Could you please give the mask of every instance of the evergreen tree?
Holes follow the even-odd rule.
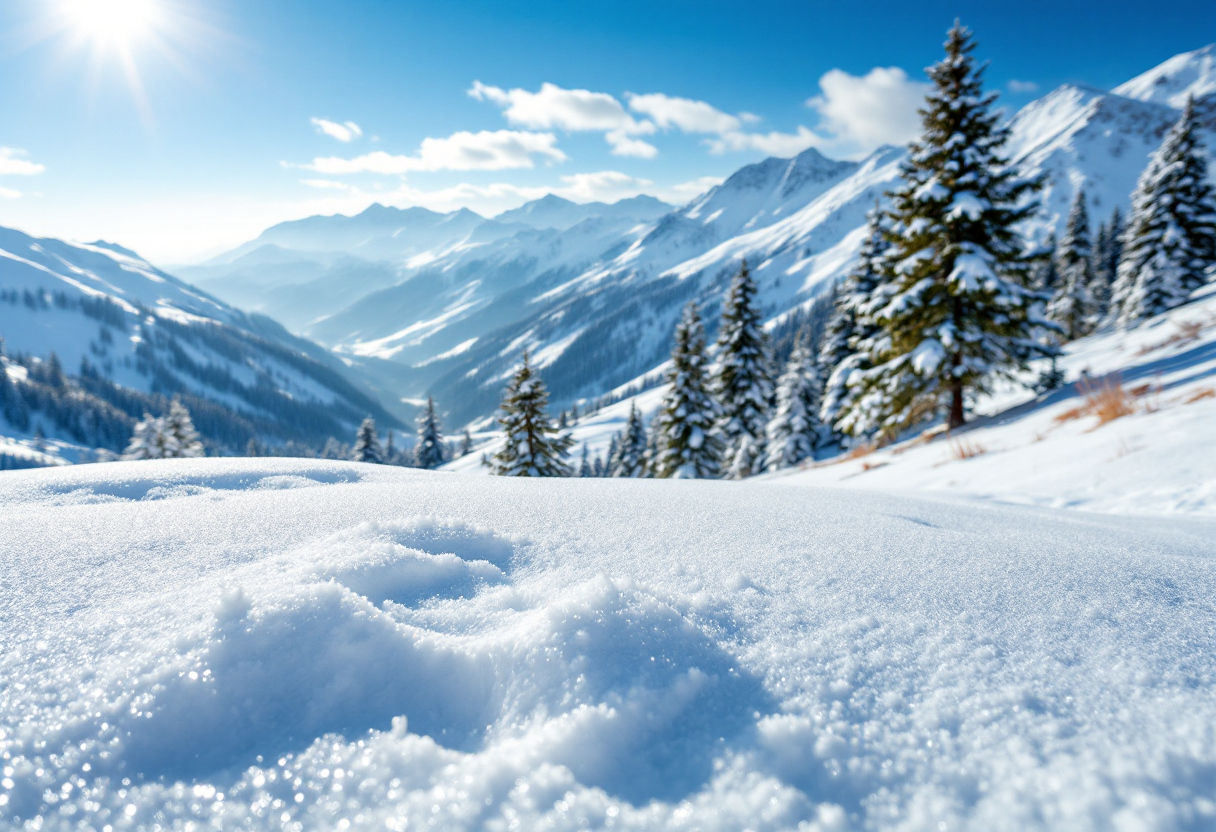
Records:
[[[643,457],[642,471],[640,476],[644,478],[653,478],[658,476],[658,468],[660,452],[662,441],[662,426],[657,416],[651,419],[648,425],[646,433],[646,447]]]
[[[379,443],[374,419],[368,415],[361,424],[357,432],[356,439],[351,455],[352,461],[379,464],[383,464],[383,455]]]
[[[426,407],[418,418],[417,425],[418,431],[415,449],[415,463],[417,467],[425,469],[435,469],[444,463],[444,451],[441,426],[435,411],[433,398],[428,397]]]
[[[667,375],[668,388],[659,412],[653,421],[656,425],[656,444],[651,469],[653,477],[705,478],[718,476],[722,445],[714,431],[717,408],[707,389],[704,331],[695,302],[689,302],[676,329],[671,368]]]
[[[600,453],[597,453],[593,465],[593,476],[599,478],[607,476],[605,463],[603,457]]]
[[[171,403],[169,412],[164,420],[164,429],[168,436],[166,447],[172,449],[172,456],[176,458],[195,458],[204,456],[204,447],[194,426],[189,412],[180,399],[175,397]]]
[[[768,470],[792,467],[811,457],[823,439],[824,429],[817,416],[819,389],[816,367],[810,351],[804,343],[797,343],[785,370],[778,382],[776,412],[767,427],[767,450],[765,466]]]
[[[1058,246],[1055,231],[1050,231],[1047,236],[1042,246],[1033,255],[1034,263],[1031,269],[1030,285],[1034,288],[1042,291],[1050,295],[1055,292],[1060,282],[1057,266],[1058,260],[1057,256]]]
[[[399,455],[395,445],[395,439],[393,430],[391,428],[388,432],[386,441],[384,447],[384,464],[395,465],[399,464]]]
[[[559,413],[559,416],[557,426],[558,430],[566,430],[568,427],[568,423],[567,414],[564,410]]]
[[[626,425],[613,458],[611,470],[614,477],[641,477],[644,473],[647,439],[646,429],[635,401],[631,401],[631,406]]]
[[[1199,138],[1193,104],[1189,99],[1182,115],[1152,157],[1140,177],[1132,201],[1132,210],[1123,239],[1123,250],[1112,300],[1119,322],[1126,327],[1186,302],[1192,292],[1206,283],[1216,262],[1216,200],[1207,177],[1206,159]]]
[[[580,463],[578,473],[578,477],[583,478],[591,478],[594,474],[590,460],[588,444],[584,441],[583,445]]]
[[[462,433],[459,451],[459,455],[463,457],[467,455],[472,451],[473,441],[469,430],[466,428]]]
[[[1057,248],[1055,257],[1059,281],[1048,308],[1048,317],[1059,324],[1066,340],[1074,340],[1088,334],[1097,323],[1099,307],[1092,293],[1091,249],[1084,189],[1078,189],[1069,214],[1065,233]]]
[[[1109,316],[1113,286],[1116,281],[1122,246],[1121,238],[1124,231],[1121,212],[1117,204],[1113,210],[1109,221],[1103,225],[1094,249],[1093,256],[1093,279],[1091,292],[1100,310],[1100,317],[1104,319]]]
[[[1032,358],[1047,351],[1035,338],[1042,295],[1028,288],[1030,260],[1015,229],[1038,208],[1028,197],[1039,183],[1021,179],[1000,153],[1010,134],[990,107],[996,97],[982,92],[982,68],[975,65],[971,33],[957,22],[948,34],[945,59],[928,70],[933,87],[921,112],[924,135],[912,145],[902,169],[903,183],[893,194],[891,250],[884,260],[884,282],[864,312],[883,329],[864,345],[873,369],[849,374],[848,384],[853,397],[838,424],[851,435],[890,437],[946,408],[948,428],[964,424],[968,397],[986,390],[996,377],[1011,377]]]
[[[849,401],[848,377],[855,371],[869,369],[868,354],[859,348],[879,331],[879,327],[862,313],[882,279],[882,260],[889,246],[884,236],[884,215],[876,206],[868,215],[868,232],[859,254],[858,264],[848,275],[836,297],[832,315],[826,327],[818,358],[819,376],[828,378],[820,405],[819,420],[830,427],[834,426]]]
[[[145,412],[143,418],[134,425],[133,435],[122,456],[124,460],[164,459],[172,455],[172,449],[168,448],[169,439],[164,428],[164,420]]]
[[[505,476],[549,477],[570,475],[570,468],[565,459],[573,440],[567,435],[562,435],[546,416],[548,394],[543,383],[531,367],[529,354],[525,350],[522,364],[513,376],[506,390],[501,406],[502,414],[499,419],[505,433],[505,444],[493,457],[493,472]]]
[[[604,465],[604,469],[602,476],[610,477],[615,475],[613,474],[619,453],[619,448],[622,437],[621,432],[617,431],[612,434]]]
[[[768,341],[756,295],[757,289],[744,260],[739,272],[732,282],[726,297],[717,342],[718,353],[713,382],[713,389],[720,406],[718,429],[731,456],[737,456],[745,434],[752,440],[745,445],[751,450],[744,454],[742,464],[750,466],[762,451],[765,428],[773,394]]]

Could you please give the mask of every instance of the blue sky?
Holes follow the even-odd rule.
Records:
[[[448,210],[463,204],[490,215],[552,190],[577,200],[615,199],[644,191],[679,202],[746,163],[815,145],[831,156],[856,156],[885,141],[904,142],[913,131],[923,68],[938,58],[945,31],[956,15],[975,30],[992,86],[1013,109],[1065,81],[1112,87],[1178,53],[1203,46],[1216,34],[1216,3],[878,2],[540,2],[355,0],[5,0],[0,12],[0,222],[44,235],[120,241],[163,263],[182,262],[241,243],[272,223],[313,213],[356,212],[374,200]]]

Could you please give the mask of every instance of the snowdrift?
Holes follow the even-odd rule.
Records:
[[[757,483],[596,480],[524,481],[325,462],[247,459],[116,463],[0,474],[0,754],[0,825],[32,829],[687,829],[722,830],[1207,828],[1216,822],[1216,561],[1210,520],[1131,518]]]

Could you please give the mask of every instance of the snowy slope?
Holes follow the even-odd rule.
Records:
[[[985,507],[817,488],[711,482],[504,480],[307,461],[209,460],[198,463],[126,463],[0,475],[0,555],[8,565],[0,591],[0,744],[4,754],[0,824],[21,828],[392,829],[1009,830],[1202,829],[1216,822],[1212,773],[1216,768],[1216,576],[1211,523],[1102,517],[1021,507]]]
[[[81,245],[32,236],[10,229],[0,229],[0,332],[6,352],[46,359],[54,352],[69,375],[86,370],[123,388],[169,395],[180,392],[200,397],[249,418],[266,441],[293,439],[321,445],[329,435],[345,435],[369,412],[393,425],[394,421],[373,398],[351,381],[341,363],[323,349],[293,337],[269,319],[251,317],[161,271],[124,249],[103,243]],[[14,434],[0,416],[0,433]]]
[[[1107,331],[1070,344],[1060,365],[1071,384],[1038,400],[1012,390],[979,403],[990,416],[949,437],[939,434],[930,443],[918,438],[853,459],[826,461],[794,473],[772,474],[772,482],[887,490],[919,494],[940,493],[989,501],[1073,508],[1119,514],[1191,514],[1216,518],[1216,287],[1207,297],[1159,316],[1133,331]],[[1129,414],[1103,424],[1096,415],[1085,411],[1085,384],[1095,389],[1120,383],[1128,396]]]
[[[1176,108],[1184,107],[1188,97],[1199,99],[1216,93],[1216,43],[1191,52],[1179,54],[1137,77],[1115,88],[1114,92],[1125,97],[1167,105]]]

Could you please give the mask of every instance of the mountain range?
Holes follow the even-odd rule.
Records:
[[[754,270],[766,318],[779,325],[849,270],[864,235],[865,215],[897,181],[905,149],[882,146],[861,160],[831,160],[812,148],[791,159],[770,158],[744,167],[688,204],[675,208],[650,197],[581,205],[550,195],[489,219],[465,209],[447,213],[374,205],[356,216],[318,216],[276,225],[242,246],[200,265],[174,270],[200,292],[116,249],[80,247],[90,258],[105,257],[169,293],[144,300],[158,323],[187,313],[294,350],[345,378],[353,390],[378,391],[385,409],[403,417],[421,396],[434,395],[450,428],[480,421],[493,413],[504,382],[525,347],[531,350],[558,406],[602,394],[652,371],[667,358],[673,325],[683,303],[695,298],[705,310],[711,336],[724,288],[745,257]],[[1057,88],[1011,115],[1008,155],[1024,174],[1044,177],[1040,212],[1025,230],[1034,242],[1061,228],[1076,193],[1083,188],[1095,223],[1117,206],[1126,211],[1137,176],[1189,97],[1194,99],[1209,149],[1216,147],[1216,46],[1175,56],[1109,92],[1072,83]],[[76,346],[60,355],[87,353],[87,345],[65,334],[37,342],[47,349],[57,337]],[[138,384],[124,368],[115,366],[116,376]],[[283,322],[294,338],[263,316]],[[285,389],[303,381],[284,379]]]

